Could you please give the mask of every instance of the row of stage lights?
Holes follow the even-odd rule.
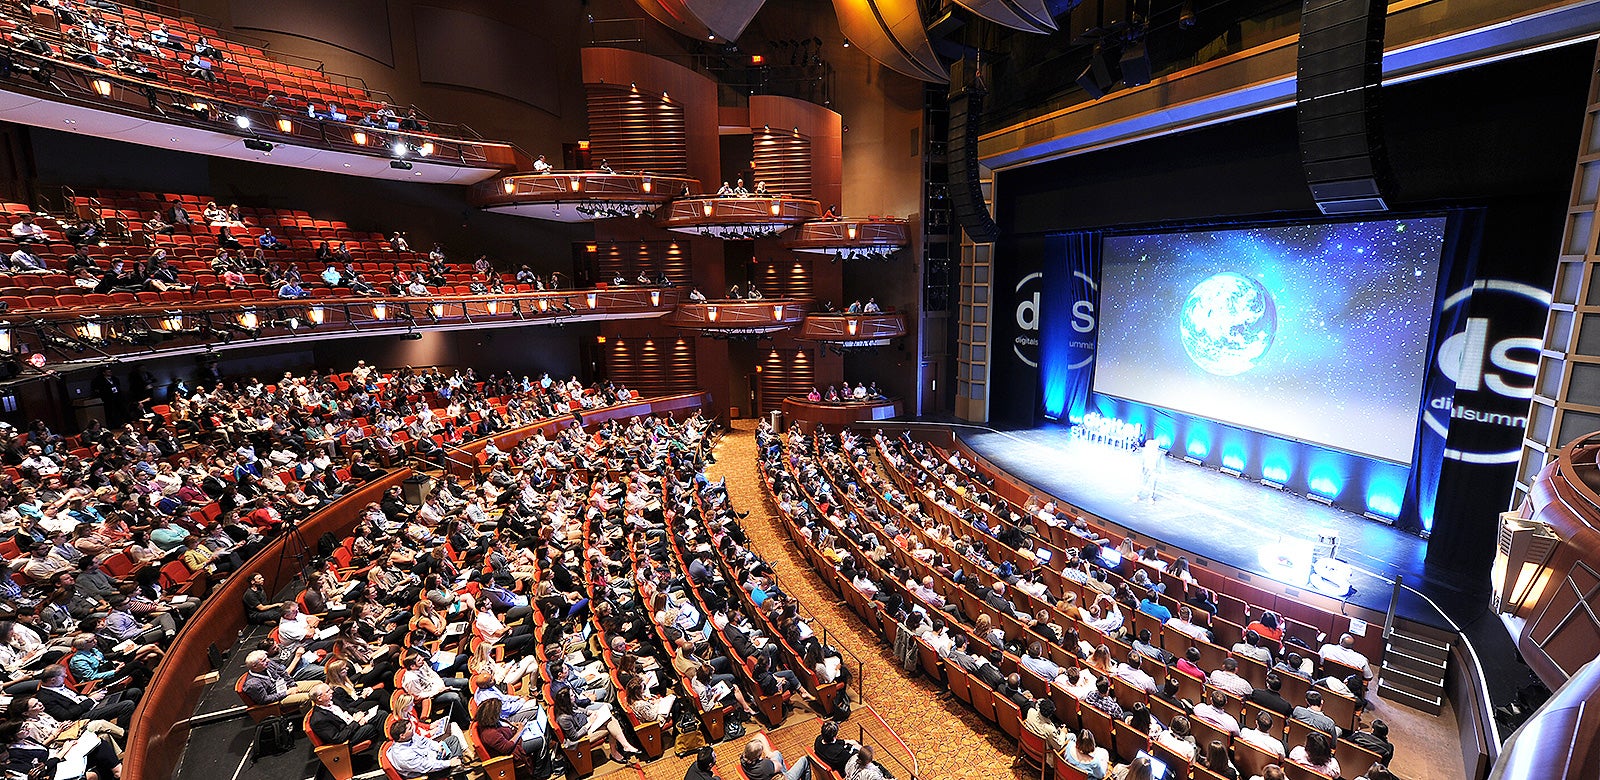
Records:
[[[1125,449],[1136,449],[1143,441],[1143,424],[1089,412],[1069,429],[1073,438]],[[1333,505],[1344,492],[1344,476],[1330,471],[1314,469],[1307,480],[1306,499],[1327,506]],[[1400,499],[1381,490],[1370,490],[1365,499],[1366,517],[1388,524],[1394,523],[1401,511]],[[1291,467],[1286,461],[1262,464],[1258,482],[1262,487],[1290,493]],[[1190,465],[1203,466],[1211,451],[1209,443],[1201,436],[1190,436],[1179,456]],[[1225,452],[1220,459],[1219,471],[1235,478],[1252,479],[1247,473],[1248,461],[1242,453]],[[1154,434],[1164,450],[1173,447],[1172,438]]]

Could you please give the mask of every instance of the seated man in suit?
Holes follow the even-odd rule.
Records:
[[[319,742],[325,745],[344,743],[352,747],[364,742],[369,743],[367,750],[375,749],[382,735],[380,723],[371,722],[377,717],[376,709],[355,713],[347,712],[334,703],[332,687],[326,684],[317,684],[310,695],[313,707],[310,719],[310,729]]]
[[[79,694],[65,686],[67,671],[64,666],[54,665],[43,671],[36,697],[51,717],[63,722],[78,720],[102,720],[114,722],[126,728],[140,691],[133,689],[117,692],[99,690],[87,695]]]
[[[257,705],[279,703],[284,710],[296,710],[310,700],[311,693],[319,683],[314,680],[293,680],[287,674],[284,666],[271,659],[265,650],[254,650],[246,657],[247,671],[242,680],[240,689],[250,702]]]

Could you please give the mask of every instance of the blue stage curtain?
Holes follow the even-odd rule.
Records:
[[[1441,368],[1439,349],[1445,340],[1459,331],[1468,313],[1468,306],[1446,307],[1447,298],[1452,292],[1469,288],[1477,272],[1484,222],[1482,210],[1464,209],[1450,212],[1442,252],[1433,326],[1428,348],[1429,370],[1421,405],[1412,464],[1397,526],[1412,533],[1431,530],[1441,474],[1444,467],[1451,416],[1434,412],[1431,419],[1446,430],[1440,431],[1430,422],[1430,405],[1435,398],[1453,398],[1457,385]]]
[[[1080,421],[1085,413],[1092,385],[1098,316],[1098,286],[1101,262],[1102,235],[1100,231],[1081,231],[1049,236],[1046,245],[1043,298],[1040,308],[1040,383],[1045,416],[1064,421]]]

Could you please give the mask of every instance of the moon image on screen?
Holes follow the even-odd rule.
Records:
[[[1218,376],[1234,376],[1248,371],[1257,366],[1272,346],[1277,325],[1275,304],[1269,291],[1255,280],[1234,272],[1222,272],[1206,278],[1192,289],[1183,303],[1178,323],[1184,349],[1193,363],[1205,371]]]

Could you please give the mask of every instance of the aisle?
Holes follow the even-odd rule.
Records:
[[[782,587],[816,618],[815,630],[826,630],[830,641],[865,664],[865,696],[915,753],[920,763],[919,776],[931,780],[982,780],[1029,775],[1011,769],[1017,744],[981,718],[920,674],[914,678],[902,671],[891,653],[806,565],[783,532],[766,497],[758,471],[753,420],[738,420],[715,452],[719,461],[706,469],[712,481],[724,478],[734,508],[751,513],[743,523],[752,547],[777,569]]]

